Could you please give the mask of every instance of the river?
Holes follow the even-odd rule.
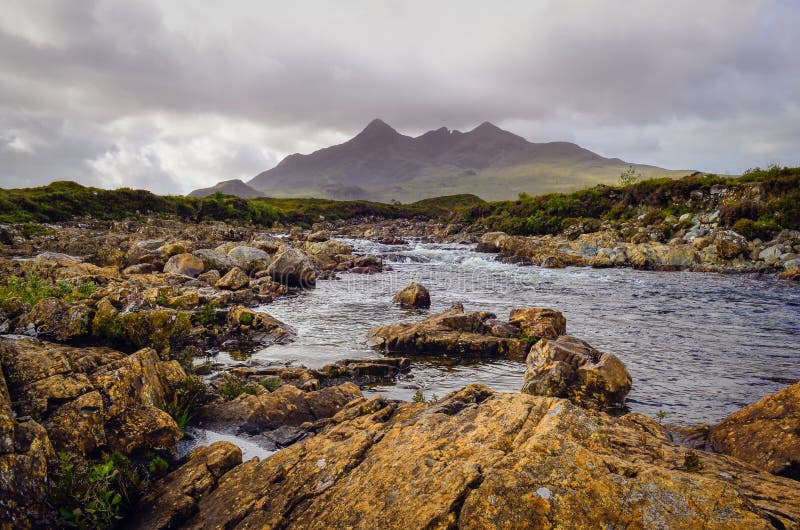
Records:
[[[631,410],[653,415],[660,410],[666,413],[666,422],[682,424],[715,423],[726,415],[800,379],[800,286],[769,276],[637,271],[629,269],[613,269],[520,267],[496,262],[493,255],[476,253],[473,245],[411,243],[406,247],[388,246],[362,240],[346,240],[357,251],[383,256],[394,270],[375,275],[341,274],[338,280],[320,281],[315,289],[259,307],[297,329],[297,340],[292,344],[271,346],[251,356],[254,363],[317,367],[345,358],[380,357],[366,342],[367,329],[375,325],[426,318],[429,312],[406,311],[391,304],[393,294],[414,279],[429,288],[432,300],[431,312],[442,311],[461,301],[467,310],[490,310],[505,320],[513,307],[548,307],[561,311],[567,319],[567,332],[621,358],[633,377],[633,387],[626,403]],[[444,395],[469,383],[483,383],[498,391],[519,391],[525,364],[506,360],[447,366],[419,361],[393,385],[368,388],[366,394],[409,400],[420,389],[427,398]]]

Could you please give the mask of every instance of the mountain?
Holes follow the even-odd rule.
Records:
[[[515,198],[519,193],[538,194],[552,192],[564,192],[601,183],[616,183],[622,171],[632,165],[645,177],[684,175],[686,171],[673,171],[651,166],[632,164],[616,158],[606,158],[572,143],[564,142],[534,143],[485,121],[467,133],[442,127],[414,137],[401,134],[385,122],[375,119],[361,132],[346,142],[307,154],[289,155],[273,168],[259,174],[247,183],[250,187],[274,197],[321,197],[339,199],[368,199],[386,202],[393,200],[408,202],[433,196],[473,193],[490,200]]]
[[[195,190],[190,193],[189,196],[201,198],[211,196],[218,192],[228,195],[235,195],[244,198],[264,197],[266,195],[238,179],[234,179],[220,182],[214,186]]]

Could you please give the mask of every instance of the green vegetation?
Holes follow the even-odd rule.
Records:
[[[113,190],[85,187],[73,182],[59,181],[42,187],[18,189],[0,189],[0,223],[29,223],[28,234],[33,235],[46,233],[46,228],[32,223],[61,222],[81,217],[90,217],[102,220],[117,220],[143,215],[176,218],[187,222],[222,221],[270,226],[276,222],[308,226],[322,219],[330,220],[345,219],[363,216],[377,216],[387,218],[435,218],[449,215],[454,208],[485,203],[475,195],[458,195],[429,199],[406,205],[380,203],[365,201],[339,201],[323,199],[289,199],[267,198],[242,199],[237,197],[218,194],[205,198],[178,196],[159,196],[147,191],[124,188]]]
[[[723,226],[732,227],[739,221],[738,228],[755,237],[769,237],[784,228],[800,229],[800,168],[781,168],[773,167],[767,170],[753,169],[740,178],[726,177],[696,173],[679,179],[653,179],[634,182],[622,187],[599,186],[569,194],[558,193],[533,197],[522,193],[516,201],[501,201],[476,205],[460,210],[461,219],[466,222],[482,224],[486,229],[501,231],[515,235],[534,235],[555,234],[572,226],[589,223],[598,226],[603,221],[618,223],[631,219],[645,209],[647,213],[644,222],[648,224],[661,222],[666,217],[701,210],[703,206],[697,197],[710,197],[713,188],[726,187],[730,190],[720,209],[720,218]],[[752,186],[757,184],[759,191],[757,199],[752,197]]]
[[[269,391],[273,392],[279,388],[282,384],[281,378],[276,378],[274,379],[267,379],[262,382],[262,386]]]
[[[89,282],[73,285],[63,281],[54,282],[48,282],[35,273],[31,273],[23,277],[17,276],[9,276],[4,280],[0,279],[0,301],[16,297],[33,306],[42,299],[51,297],[69,301],[74,301],[87,299],[96,291],[97,287],[93,282]]]
[[[163,403],[158,403],[159,408],[166,412],[173,418],[180,429],[183,430],[189,425],[193,416],[194,412],[207,398],[207,388],[202,379],[196,376],[188,376],[177,384],[173,391],[173,399]]]
[[[255,316],[251,313],[243,312],[239,317],[239,324],[248,326],[252,324],[255,318]]]
[[[422,391],[421,390],[417,390],[414,395],[412,399],[413,402],[418,403],[424,403],[427,401],[426,400]]]
[[[56,234],[55,230],[46,227],[36,223],[26,223],[22,226],[21,233],[26,239],[30,239],[35,236],[39,235],[43,236],[52,235]]]
[[[165,459],[159,456],[156,456],[152,459],[151,459],[148,465],[148,469],[149,473],[153,476],[159,476],[163,475],[168,471],[169,465]]]
[[[233,377],[227,377],[224,383],[217,390],[218,394],[226,400],[229,401],[234,399],[243,394],[255,395],[257,391],[257,386],[249,383],[239,378]]]
[[[195,323],[206,327],[210,326],[216,322],[217,314],[217,305],[214,301],[204,304],[198,311],[193,314],[193,320]]]
[[[684,463],[684,469],[689,472],[698,472],[704,468],[704,464],[700,458],[694,450],[690,450],[685,454]]]
[[[66,525],[83,529],[103,529],[111,527],[122,518],[123,512],[130,507],[138,494],[142,479],[132,468],[129,460],[122,453],[115,452],[96,463],[87,463],[78,457],[62,452],[59,456],[59,462],[49,489],[49,502],[58,509]]]

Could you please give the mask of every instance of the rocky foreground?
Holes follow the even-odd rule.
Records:
[[[624,414],[624,399],[634,383],[620,358],[567,334],[567,322],[558,310],[517,307],[507,317],[457,306],[415,322],[375,327],[369,337],[385,359],[345,360],[318,369],[248,366],[224,367],[195,360],[217,350],[236,354],[294,339],[294,329],[255,307],[345,272],[373,274],[386,269],[380,257],[358,255],[334,234],[351,233],[396,245],[423,230],[437,240],[480,241],[479,250],[498,252],[503,259],[600,266],[601,253],[617,266],[703,269],[709,265],[746,270],[757,261],[751,241],[735,247],[718,228],[704,247],[689,241],[658,244],[669,250],[645,252],[654,242],[622,244],[611,235],[583,234],[573,238],[518,238],[453,224],[437,226],[409,221],[359,224],[321,224],[311,231],[291,230],[278,237],[249,227],[214,224],[195,226],[161,220],[66,226],[57,234],[23,238],[13,234],[3,239],[0,278],[0,527],[230,528],[595,528],[599,524],[616,528],[800,528],[800,382],[711,426],[673,427],[639,414]],[[436,402],[406,403],[362,396],[361,388],[370,383],[390,381],[418,359],[456,361],[501,357],[527,363],[519,393],[501,393],[473,384]],[[243,462],[241,449],[225,441],[197,449],[179,461],[176,449],[187,423],[247,436],[279,452],[266,459]],[[394,302],[415,312],[431,305],[426,288],[414,283],[396,295]],[[780,265],[756,265],[789,272],[799,240],[789,232],[780,234]],[[103,509],[69,495],[89,482]],[[606,255],[605,249],[623,245],[626,259]],[[695,253],[683,266],[680,257],[689,245]],[[637,251],[651,259],[639,265]]]

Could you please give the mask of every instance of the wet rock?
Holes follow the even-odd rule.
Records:
[[[178,528],[197,512],[197,503],[206,495],[217,486],[219,479],[228,471],[242,463],[242,452],[238,447],[227,441],[220,441],[207,446],[197,448],[187,455],[187,461],[181,467],[157,482],[139,502],[126,526],[130,528],[165,529]]]
[[[227,329],[225,333],[226,340],[223,344],[229,347],[234,346],[239,349],[249,350],[257,346],[266,346],[272,344],[290,342],[295,337],[292,328],[277,319],[266,313],[252,310],[242,306],[234,306],[229,311],[227,317]]]
[[[274,281],[286,285],[296,287],[313,287],[316,283],[318,271],[307,255],[297,249],[289,249],[277,255],[268,268],[267,271]]]
[[[459,358],[507,358],[522,359],[527,351],[527,344],[515,338],[507,338],[495,336],[488,333],[483,322],[495,318],[494,314],[482,312],[465,313],[462,306],[458,305],[445,312],[436,314],[421,322],[397,324],[372,328],[369,332],[369,338],[374,347],[384,352],[420,356],[445,356]]]
[[[411,282],[410,284],[395,294],[393,298],[392,302],[406,308],[429,308],[431,303],[430,299],[430,295],[427,289],[422,285],[416,282]]]
[[[216,282],[215,286],[220,289],[233,290],[233,291],[241,289],[245,287],[249,284],[250,280],[246,273],[238,267],[233,268]]]
[[[716,451],[732,456],[775,474],[781,474],[800,480],[800,383],[796,383],[775,394],[768,396],[749,406],[730,415],[717,425],[711,428],[709,434],[709,445]]]
[[[526,335],[529,340],[535,341],[541,338],[545,338],[554,339],[566,333],[566,320],[562,313],[551,309],[543,308],[516,308],[511,310],[509,318],[509,324],[516,326]]]
[[[316,242],[306,243],[303,248],[314,263],[319,269],[324,271],[337,270],[345,270],[347,268],[347,261],[351,259],[352,249],[348,244],[341,241],[331,240],[327,240],[323,242]]]
[[[476,248],[476,252],[491,253],[499,253],[502,249],[502,241],[510,236],[502,232],[490,232],[482,235]]]
[[[584,341],[565,335],[554,339],[543,339],[536,343],[528,355],[526,362],[525,381],[522,392],[537,395],[567,398],[579,405],[590,408],[611,408],[621,406],[631,387],[632,380],[623,363],[613,354],[599,352]]]
[[[555,255],[548,255],[541,261],[540,266],[544,268],[557,269],[565,268],[567,266],[564,262],[559,256]]]
[[[178,254],[171,257],[164,266],[164,273],[171,273],[180,274],[194,278],[204,271],[204,262],[191,254],[186,253],[182,254]]]
[[[240,245],[232,248],[228,253],[228,257],[234,261],[238,267],[248,273],[254,273],[267,268],[272,260],[272,256],[263,250],[253,247]]]
[[[161,308],[150,310],[143,310],[129,312],[119,311],[111,302],[107,296],[97,303],[91,326],[91,335],[102,343],[122,347],[135,348],[152,347],[161,352],[167,353],[171,347],[179,346],[188,339],[192,326],[189,312]]]
[[[316,529],[339,528],[367,529],[444,528],[589,528],[619,526],[630,528],[689,528],[772,529],[779,524],[789,529],[800,521],[800,492],[793,481],[764,473],[725,457],[700,452],[704,468],[694,473],[683,469],[686,450],[670,443],[654,422],[635,414],[617,418],[584,411],[566,400],[518,394],[500,394],[474,384],[434,404],[411,403],[400,405],[377,398],[355,401],[340,410],[323,432],[260,461],[251,460],[230,470],[218,480],[216,489],[203,496],[184,528],[255,528]]]
[[[231,426],[249,434],[256,434],[286,426],[299,426],[305,423],[331,417],[349,402],[362,396],[359,388],[350,382],[337,386],[324,388],[316,391],[305,392],[292,385],[286,384],[271,393],[265,392],[257,394],[243,394],[230,401],[219,400],[201,407],[197,417],[204,423],[222,427]]]

